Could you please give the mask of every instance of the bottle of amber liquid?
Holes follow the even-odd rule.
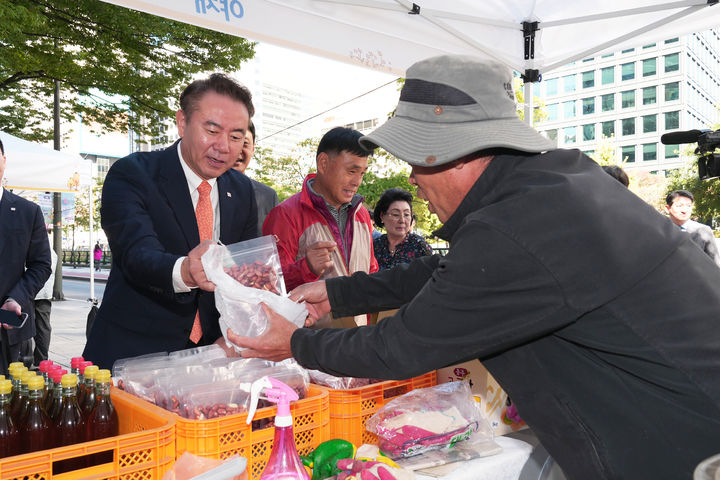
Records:
[[[0,380],[0,458],[3,458],[19,454],[20,452],[20,436],[16,424],[12,418],[10,410],[10,402],[12,391],[12,380]]]
[[[37,377],[36,373],[31,371],[24,371],[21,375],[21,384],[20,391],[17,402],[12,407],[11,414],[18,424],[24,416],[28,406],[29,402],[28,392],[29,388],[29,381],[33,378]],[[40,393],[42,398],[44,391],[44,378],[43,380],[43,387]]]
[[[13,385],[13,391],[11,401],[11,411],[15,410],[16,406],[20,400],[20,393],[22,389],[22,374],[27,371],[27,367],[21,366],[9,367],[9,372],[11,376]],[[12,417],[17,421],[17,417]]]
[[[112,403],[110,395],[111,373],[109,369],[101,369],[95,375],[95,386],[96,396],[94,406],[88,417],[87,424],[87,441],[116,436],[119,434],[119,424],[117,412]],[[94,455],[91,459],[91,465],[113,462],[113,452],[109,451]]]
[[[84,374],[86,367],[94,365],[92,361],[83,360],[79,365],[79,373],[77,374],[78,382],[76,395],[77,395],[79,406],[85,393],[85,389]]]
[[[28,407],[22,419],[19,423],[22,453],[26,453],[48,449],[52,447],[52,425],[41,403],[44,385],[43,377],[35,376],[28,380]]]
[[[80,409],[77,403],[77,376],[73,374],[64,374],[61,379],[62,391],[62,397],[58,415],[54,422],[56,442],[54,446],[59,447],[71,445],[85,441],[85,426]],[[85,457],[80,457],[56,462],[53,474],[57,474],[86,467]]]
[[[70,373],[78,375],[80,372],[80,365],[84,360],[85,359],[81,356],[77,357],[72,357],[71,360],[71,368]]]
[[[43,399],[43,403],[45,406],[46,411],[49,416],[49,411],[48,407],[51,402],[54,389],[55,383],[53,379],[55,371],[63,370],[61,366],[57,364],[52,364],[48,369],[47,376],[46,387]],[[58,385],[60,381],[58,377]]]
[[[100,367],[93,365],[89,365],[84,368],[84,388],[79,389],[78,398],[78,403],[83,414],[84,419],[87,420],[87,418],[94,405],[95,399],[95,376]]]
[[[62,389],[61,380],[64,375],[68,373],[64,368],[51,372],[51,376],[53,383],[52,396],[46,399],[45,409],[49,417],[54,424],[58,414],[60,405],[62,398]]]

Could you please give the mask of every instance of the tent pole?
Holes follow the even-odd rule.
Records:
[[[94,218],[94,207],[93,188],[92,183],[88,186],[89,208],[89,237],[90,253],[89,257],[90,271],[90,295],[89,302],[95,302],[95,297],[94,270],[95,272],[94,263],[94,246],[93,242]]]
[[[534,122],[533,121],[533,112],[534,108],[533,101],[533,82],[529,81],[524,81],[524,116],[526,123],[532,127]]]

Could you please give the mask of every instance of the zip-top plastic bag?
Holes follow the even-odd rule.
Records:
[[[468,440],[474,442],[491,441],[494,434],[486,419],[482,416],[479,405],[474,399],[469,384],[463,381],[446,383],[431,387],[414,390],[392,400],[376,412],[366,423],[366,429],[378,436],[380,450],[386,455],[394,459],[416,455],[427,451],[451,447],[457,443]]]
[[[307,310],[304,304],[298,304],[287,298],[276,242],[274,236],[266,236],[230,245],[212,245],[202,257],[202,263],[207,278],[216,285],[215,294],[215,302],[220,315],[219,324],[227,345],[232,347],[239,353],[242,349],[229,341],[227,335],[228,327],[237,334],[250,337],[259,336],[266,330],[268,320],[260,304],[264,303],[273,310],[291,322],[302,327],[307,316]]]
[[[344,390],[367,386],[373,383],[377,383],[378,380],[367,378],[343,377],[337,377],[318,370],[307,370],[311,380],[315,384],[328,387],[337,390]]]
[[[209,382],[201,384],[187,385],[179,398],[180,415],[192,419],[202,419],[215,418],[247,411],[253,382],[265,376],[271,376],[283,382],[295,391],[301,399],[306,397],[309,381],[309,377],[304,369],[296,364],[275,363],[262,361],[258,359],[245,359],[242,363],[238,362],[231,368],[231,377],[225,380]]]

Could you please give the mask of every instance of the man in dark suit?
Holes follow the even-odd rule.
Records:
[[[6,190],[1,186],[6,163],[4,147],[0,140],[0,295],[1,309],[12,311],[18,314],[27,313],[28,318],[24,326],[18,329],[7,329],[7,344],[3,347],[9,351],[9,362],[19,361],[21,343],[35,336],[33,300],[51,274],[51,257],[44,219],[39,206]]]
[[[89,335],[83,356],[104,368],[111,368],[115,360],[160,351],[173,351],[222,340],[213,293],[214,286],[206,278],[199,258],[213,240],[230,244],[256,237],[257,221],[256,206],[250,179],[231,169],[242,149],[250,118],[254,112],[250,91],[224,75],[214,74],[208,78],[191,83],[182,93],[176,119],[181,140],[165,150],[134,153],[116,162],[109,171],[103,187],[101,217],[113,257],[113,262],[102,303]]]
[[[274,189],[251,178],[258,210],[258,235],[262,236],[262,227],[265,219],[271,210],[279,204],[279,197]],[[244,174],[255,151],[255,140],[256,132],[254,124],[251,122],[247,131],[243,148],[240,157],[232,168]]]

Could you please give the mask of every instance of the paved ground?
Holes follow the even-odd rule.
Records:
[[[65,300],[52,302],[51,321],[52,330],[49,351],[49,359],[69,368],[71,358],[82,354],[86,342],[85,331],[87,316],[92,304],[86,300],[90,297],[90,268],[80,268],[63,267],[63,288]],[[101,300],[107,278],[108,270],[95,273],[95,297]]]

